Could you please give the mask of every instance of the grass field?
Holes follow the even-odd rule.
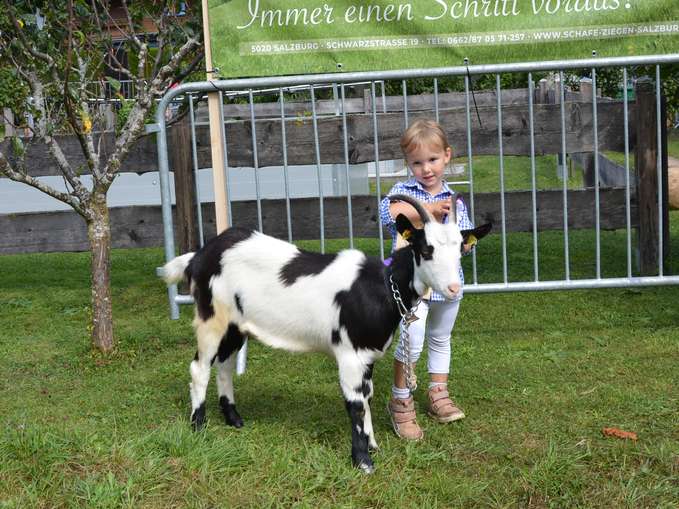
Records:
[[[500,191],[499,166],[499,158],[495,156],[478,156],[473,158],[474,182],[475,193],[490,192],[496,192]],[[531,190],[531,174],[530,157],[505,156],[503,160],[504,170],[504,183],[506,191],[523,190]],[[536,186],[537,190],[558,189],[563,189],[563,183],[557,174],[557,156],[536,156]],[[569,189],[577,189],[583,187],[583,180],[582,169],[576,165],[569,163]],[[679,159],[679,130],[673,129],[668,132],[668,156]],[[381,184],[382,195],[388,193],[394,183],[404,178],[383,178]],[[624,153],[616,152],[605,152],[606,157],[621,165],[625,165],[625,158]],[[467,158],[457,158],[453,163],[468,166]],[[468,172],[460,178],[451,176],[447,180],[452,181],[469,178]],[[634,150],[630,154],[630,168],[634,170]],[[462,185],[455,189],[464,193],[468,192],[468,186]],[[373,179],[370,181],[370,193],[374,193],[376,187]]]
[[[2,432],[0,443],[0,507],[226,507],[583,507],[676,508],[679,490],[679,287],[465,296],[454,337],[452,392],[468,416],[463,422],[443,426],[420,417],[427,437],[420,444],[403,443],[392,434],[385,408],[390,384],[390,354],[375,367],[374,425],[381,448],[374,456],[377,472],[369,477],[350,467],[350,430],[332,361],[320,355],[294,355],[250,344],[247,373],[236,381],[236,397],[246,425],[241,431],[224,426],[218,410],[214,383],[208,391],[208,428],[199,434],[189,431],[188,364],[195,351],[190,323],[191,310],[184,307],[180,321],[168,321],[164,286],[154,276],[154,268],[163,262],[161,250],[114,250],[112,280],[117,351],[105,357],[91,350],[88,338],[88,256],[83,253],[0,256],[0,381]],[[532,279],[531,237],[511,234],[510,280]],[[560,233],[541,234],[541,278],[559,277],[562,265]],[[586,277],[592,270],[592,232],[572,232],[573,277]],[[485,281],[501,279],[498,237],[490,237],[478,248],[479,277]],[[624,272],[625,260],[618,254],[625,234],[608,231],[602,240],[605,275]],[[667,273],[679,273],[679,212],[671,213],[673,258],[668,262]],[[639,434],[636,442],[603,437],[601,430],[610,425]],[[358,247],[376,254],[376,241],[365,240]],[[328,241],[330,250],[345,246],[344,241]],[[420,409],[424,407],[425,393],[415,395]],[[427,377],[420,362],[419,377]]]

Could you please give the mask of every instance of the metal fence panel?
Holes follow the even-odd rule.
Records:
[[[318,221],[321,252],[325,251],[326,229],[322,172],[322,149],[329,134],[322,132],[321,121],[337,117],[337,141],[341,148],[343,173],[346,177],[346,202],[349,246],[354,247],[354,231],[350,166],[355,155],[350,150],[350,119],[347,110],[347,87],[369,85],[369,110],[352,114],[369,116],[370,122],[365,124],[366,136],[372,144],[372,159],[375,169],[375,204],[377,211],[382,197],[381,146],[384,140],[380,127],[380,115],[387,115],[386,80],[401,84],[403,127],[407,126],[414,116],[408,105],[417,97],[409,93],[409,79],[433,79],[433,99],[430,114],[439,121],[446,110],[441,107],[439,85],[442,78],[459,77],[464,83],[464,110],[468,180],[456,183],[467,186],[472,219],[477,219],[475,201],[473,117],[481,124],[481,116],[473,86],[474,78],[483,75],[495,76],[495,126],[480,126],[485,129],[497,128],[497,145],[499,188],[499,219],[502,260],[502,282],[479,283],[476,251],[472,256],[472,277],[464,292],[474,293],[530,291],[670,285],[679,284],[679,276],[665,274],[663,251],[668,239],[664,239],[662,171],[661,65],[679,63],[679,54],[644,57],[594,58],[582,60],[457,67],[395,71],[242,79],[184,84],[172,90],[161,100],[156,118],[158,128],[157,141],[163,216],[165,257],[168,261],[176,255],[175,250],[170,195],[170,174],[167,139],[166,108],[181,95],[188,97],[191,119],[194,171],[198,171],[194,95],[218,91],[222,99],[222,142],[226,154],[227,132],[236,125],[224,117],[224,97],[228,101],[247,99],[250,115],[242,120],[250,126],[252,166],[256,189],[257,224],[260,231],[264,229],[260,183],[259,135],[273,139],[271,132],[259,133],[256,96],[269,94],[280,104],[278,118],[271,117],[280,127],[282,164],[284,175],[286,222],[288,240],[292,241],[295,230],[291,215],[290,174],[293,170],[289,163],[290,131],[294,122],[311,121],[311,132],[318,187]],[[658,246],[657,275],[633,274],[630,162],[628,67],[654,65],[657,142],[657,204]],[[622,67],[623,93],[622,100],[625,161],[625,236],[626,277],[601,277],[601,200],[599,156],[600,152],[599,117],[603,99],[597,95],[597,70],[608,67]],[[592,151],[594,155],[594,196],[595,278],[572,278],[571,265],[569,194],[567,116],[567,103],[572,92],[566,90],[566,71],[588,69],[591,75]],[[539,72],[554,72],[559,78],[557,101],[560,130],[561,209],[562,217],[564,278],[541,280],[539,268],[538,230],[538,205],[536,163],[535,87],[532,76]],[[532,229],[533,281],[512,281],[510,276],[505,175],[505,118],[503,113],[510,105],[503,102],[502,76],[506,73],[527,73],[527,104],[531,193],[529,206]],[[310,119],[291,116],[286,109],[286,95],[309,94]],[[168,289],[172,318],[178,317],[178,305],[191,303],[190,296],[178,295],[176,285]],[[334,108],[317,111],[316,92],[325,88],[332,88]],[[384,232],[378,219],[375,233],[379,240],[379,253],[384,257]],[[198,196],[200,238],[203,243],[203,227]],[[381,114],[378,110],[377,84],[381,85]],[[223,172],[229,168],[226,157]],[[229,200],[229,222],[232,208]],[[363,96],[368,100],[368,89]]]

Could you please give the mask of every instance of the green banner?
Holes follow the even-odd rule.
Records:
[[[587,58],[596,50],[599,57],[679,53],[679,0],[415,0],[409,2],[330,0],[208,0],[213,63],[222,77],[239,77],[436,67],[462,65],[464,57],[472,64],[481,64]]]

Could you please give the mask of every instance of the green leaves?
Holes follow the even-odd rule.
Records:
[[[113,90],[117,93],[119,93],[121,89],[121,85],[120,81],[116,79],[109,76],[108,77],[107,75],[106,80]]]
[[[17,136],[13,136],[11,139],[12,150],[16,156],[22,158],[25,154],[25,147],[21,138]]]

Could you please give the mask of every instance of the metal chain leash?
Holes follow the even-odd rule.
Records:
[[[410,339],[408,331],[410,324],[419,319],[414,313],[420,303],[421,299],[418,299],[413,306],[409,309],[405,306],[400,293],[396,284],[393,280],[391,273],[389,279],[392,294],[402,319],[403,325],[401,329],[401,338],[405,355],[405,370],[406,386],[412,393],[416,388],[415,376],[412,372],[412,367],[410,357]]]

